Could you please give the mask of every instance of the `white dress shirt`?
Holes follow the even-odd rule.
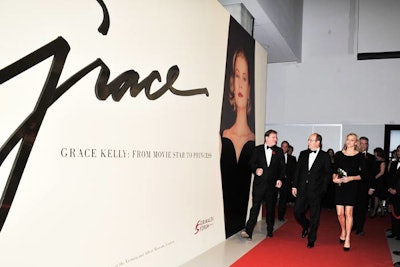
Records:
[[[310,152],[309,154],[308,165],[308,170],[310,170],[316,158],[318,153],[319,153],[320,149],[319,147],[314,154],[314,152]]]
[[[269,166],[271,161],[272,153],[272,149],[270,148],[267,149],[267,145],[264,145],[265,150],[265,154],[268,168]]]

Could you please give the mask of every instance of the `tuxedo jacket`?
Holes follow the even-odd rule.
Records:
[[[396,189],[398,196],[400,193],[400,167],[398,170],[397,167],[397,162],[394,162],[396,163],[392,165],[388,174],[388,188],[391,188]]]
[[[294,178],[294,176],[296,168],[297,162],[295,157],[291,155],[287,154],[287,158],[285,166],[286,172],[286,178],[285,182],[287,182],[290,186],[291,188]]]
[[[318,197],[322,197],[326,193],[327,187],[329,182],[332,178],[330,167],[330,159],[328,153],[322,150],[319,151],[311,168],[308,171],[309,150],[305,150],[300,153],[296,168],[295,174],[294,176],[293,187],[297,189],[297,196]]]
[[[360,182],[359,180],[359,184],[366,187],[375,189],[376,181],[375,176],[376,172],[375,167],[375,157],[374,155],[367,152],[366,154],[365,161],[365,172],[363,172],[363,173],[365,177],[360,177],[362,178]]]
[[[265,147],[263,143],[262,145],[256,146],[253,152],[252,158],[249,162],[251,170],[254,174],[253,189],[253,194],[262,194],[268,191],[272,191],[276,190],[276,183],[278,179],[282,181],[285,177],[285,166],[284,155],[282,149],[276,146],[272,146],[272,154],[270,164],[268,167],[265,152]],[[257,168],[263,168],[263,174],[259,177],[255,172]]]

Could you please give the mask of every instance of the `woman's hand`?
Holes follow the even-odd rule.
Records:
[[[342,178],[339,178],[338,174],[333,174],[333,178],[332,181],[337,184],[341,184],[343,182]]]
[[[343,177],[341,178],[342,182],[343,183],[347,183],[354,180],[355,179],[351,176],[345,176],[347,177]]]

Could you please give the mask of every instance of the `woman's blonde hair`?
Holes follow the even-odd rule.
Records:
[[[348,135],[347,133],[346,139],[346,141],[348,137],[350,136],[354,136],[356,139],[355,147],[354,148],[355,150],[360,152],[360,142],[357,134],[353,133],[349,133]],[[345,141],[344,147],[343,145],[343,150],[347,150],[347,146]]]

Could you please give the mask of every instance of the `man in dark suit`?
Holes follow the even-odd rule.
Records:
[[[364,234],[364,227],[368,210],[368,204],[370,196],[373,194],[375,186],[375,156],[369,153],[368,154],[369,140],[367,137],[363,136],[364,137],[360,137],[360,149],[365,159],[366,163],[365,162],[366,167],[365,176],[358,182],[357,195],[356,201],[353,212],[353,228],[356,232],[356,235],[363,236]]]
[[[277,194],[277,189],[282,186],[282,180],[285,176],[285,169],[284,156],[281,148],[276,146],[277,140],[277,132],[274,130],[268,130],[265,134],[265,143],[256,147],[250,160],[250,167],[254,175],[252,197],[252,206],[245,230],[241,232],[241,237],[251,239],[254,228],[257,222],[257,218],[260,211],[261,204],[264,199],[266,206],[267,238],[273,237],[273,235],[275,216],[275,209]]]
[[[293,183],[292,194],[297,198],[295,202],[294,211],[295,218],[302,227],[302,239],[308,235],[308,239],[307,248],[313,248],[317,237],[317,230],[319,225],[321,201],[327,189],[328,182],[332,179],[330,169],[330,161],[328,153],[322,150],[322,136],[316,133],[312,133],[308,139],[308,149],[301,152],[298,160]],[[305,215],[305,214],[308,208],[311,216],[308,220]]]
[[[390,199],[392,210],[391,215],[392,229],[392,233],[386,237],[400,239],[400,163],[398,160],[397,164],[393,164],[390,169],[388,177],[389,177],[388,184],[389,199]],[[398,159],[400,157],[400,144],[396,151]]]
[[[294,198],[291,193],[292,184],[295,170],[296,166],[296,158],[288,153],[289,144],[286,140],[281,143],[281,148],[284,154],[286,174],[282,182],[282,186],[279,190],[278,207],[278,221],[284,221],[287,205],[288,202],[294,202]]]

